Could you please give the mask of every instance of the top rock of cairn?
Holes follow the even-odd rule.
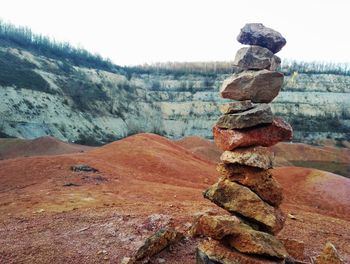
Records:
[[[266,27],[260,23],[248,23],[242,28],[240,33],[237,38],[240,43],[250,45],[255,45],[263,47],[269,49],[271,52],[276,53],[281,50],[286,43],[286,39],[278,32],[270,28]]]

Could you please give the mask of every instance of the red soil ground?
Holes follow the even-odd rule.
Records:
[[[19,157],[23,157],[43,155],[55,155],[82,152],[92,149],[92,147],[85,146],[76,144],[70,144],[57,139],[52,137],[42,137],[35,139],[31,140],[12,138],[0,138],[0,159],[7,159]]]
[[[217,180],[214,162],[192,152],[165,138],[151,134],[139,134],[83,153],[49,156],[18,158],[0,161],[0,263],[119,263],[123,257],[132,255],[145,239],[159,228],[166,225],[178,226],[182,228],[188,227],[194,215],[200,212],[222,210],[202,198],[202,191]],[[274,174],[285,190],[285,200],[282,207],[285,212],[294,215],[296,219],[288,218],[285,227],[279,235],[283,238],[292,238],[304,241],[307,256],[313,257],[319,253],[326,241],[331,241],[348,261],[350,260],[350,180],[330,173],[305,168],[285,167],[276,169]],[[168,263],[195,263],[195,248],[198,240],[187,238],[151,259],[151,263],[158,263],[156,258],[162,258]],[[69,167],[75,164],[85,164],[100,170],[96,173],[72,172]]]
[[[341,148],[329,146],[318,147],[300,143],[287,143],[281,142],[270,148],[275,152],[276,166],[293,166],[292,161],[315,161],[344,164],[350,164],[350,149],[346,148]],[[188,137],[175,141],[175,143],[191,151],[192,153],[207,159],[217,162],[222,152],[218,149],[214,143],[206,139],[195,136]]]

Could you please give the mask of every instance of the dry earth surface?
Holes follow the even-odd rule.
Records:
[[[201,139],[188,139],[184,142],[175,142],[153,134],[139,134],[101,147],[88,150],[77,147],[76,153],[56,155],[49,152],[42,156],[22,157],[0,160],[0,263],[120,263],[123,257],[132,255],[148,236],[164,226],[175,226],[182,230],[188,228],[194,215],[201,212],[221,210],[214,205],[202,198],[202,191],[217,180],[215,168],[215,152],[208,141],[204,145],[198,144]],[[284,189],[285,197],[282,207],[285,212],[295,217],[287,219],[286,225],[278,237],[298,239],[305,243],[305,252],[308,257],[314,257],[320,252],[327,241],[333,242],[343,257],[350,262],[350,179],[314,169],[292,167],[278,167],[273,173]],[[189,238],[185,238],[178,243],[150,259],[150,263],[158,263],[163,260],[167,263],[195,263],[195,247],[199,240]],[[87,172],[74,172],[69,168],[76,164],[86,164],[99,170],[95,173]],[[26,156],[32,156],[27,149]],[[197,150],[193,150],[197,143]]]

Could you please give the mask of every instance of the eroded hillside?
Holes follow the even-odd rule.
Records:
[[[69,141],[94,144],[107,142],[140,132],[152,132],[174,138],[192,135],[211,137],[211,127],[219,115],[217,105],[224,101],[218,97],[218,90],[226,74],[181,74],[169,72],[165,73],[141,73],[132,69],[111,72],[74,66],[67,60],[59,60],[45,57],[23,50],[4,46],[0,48],[0,88],[0,131],[3,136],[30,138],[48,135]],[[280,95],[273,103],[275,113],[287,119],[295,129],[294,141],[313,143],[321,139],[330,138],[340,140],[349,140],[350,118],[350,76],[326,74],[294,74],[286,77],[284,88]]]

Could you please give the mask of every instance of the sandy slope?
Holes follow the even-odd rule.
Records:
[[[195,213],[211,210],[221,210],[202,198],[202,191],[217,179],[214,163],[192,152],[165,138],[151,134],[139,134],[83,153],[49,156],[19,158],[0,161],[0,263],[119,263],[123,256],[130,256],[144,239],[160,227],[166,225],[187,226]],[[287,167],[275,169],[275,176],[285,189],[285,201],[282,206],[285,212],[296,216],[296,220],[289,219],[280,236],[300,239],[306,243],[306,253],[310,256],[315,256],[321,249],[324,243],[329,240],[335,244],[343,255],[349,259],[350,255],[350,233],[348,228],[350,221],[350,180],[330,173],[310,169]],[[168,263],[195,263],[194,251],[197,240],[185,239],[173,248],[166,250],[152,260],[156,264],[156,258],[161,256]],[[83,163],[98,169],[98,173],[71,172],[70,165]]]

